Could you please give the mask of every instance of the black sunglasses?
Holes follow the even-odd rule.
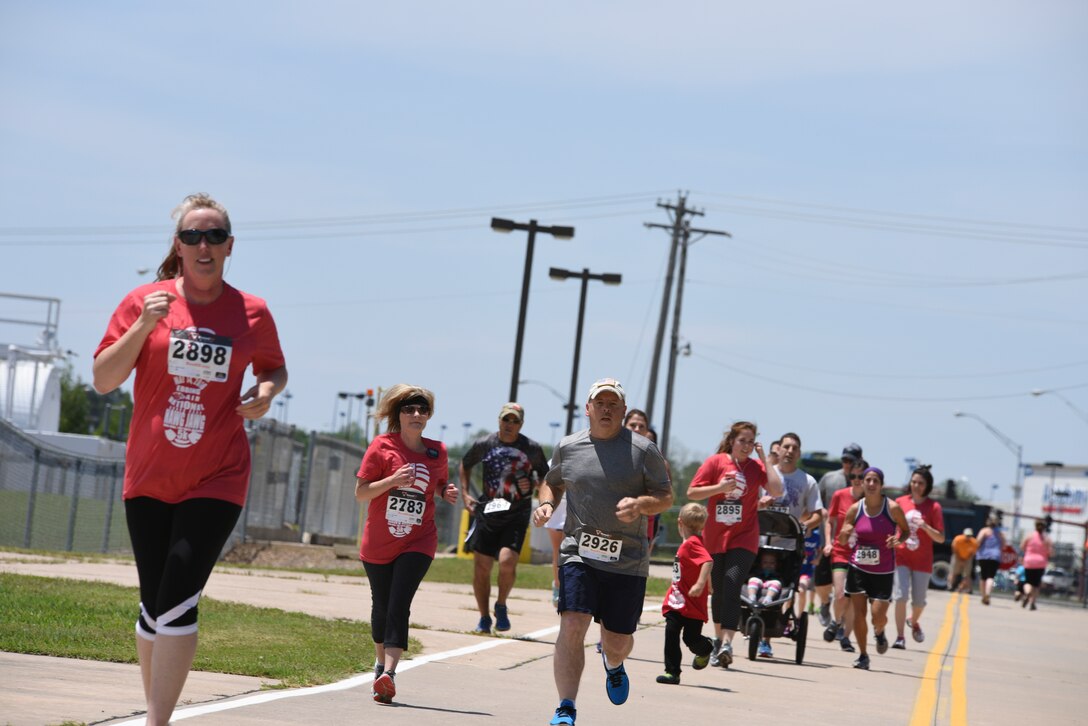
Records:
[[[213,228],[206,230],[201,230],[191,229],[178,231],[177,236],[184,245],[191,246],[197,246],[203,237],[210,245],[220,245],[224,243],[232,236],[228,230],[221,228]]]
[[[400,409],[400,413],[407,415],[412,415],[417,414],[425,416],[430,414],[431,410],[429,406],[412,404],[403,406]]]

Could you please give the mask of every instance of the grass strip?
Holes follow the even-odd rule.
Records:
[[[193,669],[250,676],[277,681],[280,687],[300,687],[333,682],[370,669],[375,659],[369,624],[343,619],[326,619],[270,608],[261,608],[203,598],[200,604],[200,638]],[[139,598],[137,589],[105,583],[0,573],[0,651],[129,663],[136,663],[134,626]],[[420,642],[410,641],[410,651],[420,652]]]

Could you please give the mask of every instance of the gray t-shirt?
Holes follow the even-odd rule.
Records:
[[[819,480],[819,491],[823,502],[830,503],[832,497],[835,492],[846,487],[848,483],[843,469],[839,469],[827,473]]]
[[[803,514],[815,512],[823,507],[817,483],[813,477],[799,468],[788,474],[782,473],[778,466],[774,468],[779,474],[783,484],[783,496],[773,500],[769,508],[774,510],[787,512],[800,521]]]
[[[612,439],[594,439],[584,430],[563,438],[555,448],[546,481],[550,486],[562,491],[567,503],[565,534],[560,550],[560,564],[579,562],[610,572],[648,577],[649,551],[647,536],[647,519],[644,515],[629,523],[622,522],[614,515],[617,504],[623,498],[670,491],[671,486],[664,459],[655,444],[647,438],[633,435],[628,429],[623,429]]]

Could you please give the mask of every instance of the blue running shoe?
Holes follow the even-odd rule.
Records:
[[[495,630],[501,632],[509,631],[511,628],[511,624],[508,617],[508,609],[506,605],[496,603],[494,610],[495,618]]]
[[[551,726],[572,726],[575,724],[576,710],[572,702],[564,699],[556,710],[554,715],[549,724]]]
[[[479,633],[490,634],[491,632],[492,622],[491,618],[487,616],[482,616],[479,620],[477,625],[473,632]]]
[[[765,658],[773,658],[773,652],[771,647],[768,641],[762,640],[758,646],[758,657]]]
[[[606,692],[612,704],[617,705],[622,705],[628,699],[629,693],[629,679],[627,675],[623,664],[611,669],[608,668],[602,652],[602,662],[604,663],[606,675]]]

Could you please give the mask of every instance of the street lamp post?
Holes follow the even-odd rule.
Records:
[[[367,393],[365,391],[354,394],[354,398],[360,402],[359,407],[359,411],[360,419],[359,423],[360,429],[360,442],[361,444],[365,442],[366,413],[366,407]]]
[[[289,390],[285,390],[282,396],[284,402],[283,417],[283,421],[286,425],[288,423],[289,409],[289,405],[290,401],[293,396]]]
[[[568,409],[569,405],[566,397],[552,386],[542,381],[530,379],[522,379],[518,382],[522,384],[533,384],[541,386],[547,390],[560,401],[564,410]]]
[[[1047,394],[1053,395],[1061,400],[1079,417],[1086,423],[1088,423],[1088,414],[1080,409],[1067,398],[1056,390],[1048,389],[1036,389],[1032,391],[1032,395],[1038,397]]]
[[[1013,537],[1018,540],[1020,532],[1019,528],[1020,524],[1019,520],[1022,506],[1022,498],[1023,446],[1017,443],[997,429],[984,419],[976,414],[956,410],[953,415],[957,417],[973,418],[979,422],[997,438],[1013,453],[1017,455],[1017,462],[1016,475],[1013,487],[1014,502]]]
[[[1055,534],[1055,542],[1061,543],[1061,519],[1064,515],[1064,507],[1065,499],[1071,492],[1068,490],[1056,490],[1056,470],[1064,466],[1063,462],[1047,461],[1043,465],[1051,470],[1050,482],[1050,507],[1051,515],[1057,524],[1057,530]]]
[[[538,231],[549,234],[558,239],[571,239],[574,235],[574,226],[540,226],[534,218],[526,224],[500,218],[491,218],[491,230],[507,233],[516,230],[528,231],[528,237],[521,295],[509,401],[517,401],[519,375],[532,265],[535,242],[535,236]]]
[[[549,277],[558,280],[563,280],[573,277],[580,278],[582,282],[580,296],[570,391],[568,403],[566,434],[572,434],[578,372],[588,284],[589,279],[599,280],[606,284],[613,285],[621,285],[622,275],[614,273],[591,273],[588,267],[579,272],[554,267],[549,269]]]

